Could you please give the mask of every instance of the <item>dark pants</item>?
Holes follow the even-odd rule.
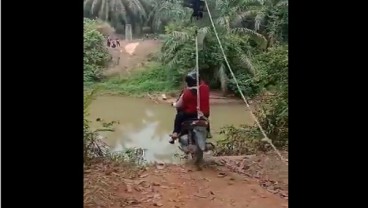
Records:
[[[178,110],[176,116],[175,115],[174,126],[174,131],[172,132],[175,132],[179,134],[181,131],[181,126],[183,122],[189,120],[193,119],[197,119],[197,113],[191,114],[185,113],[181,111]],[[210,131],[210,127],[208,124],[208,129],[207,127],[208,132]],[[208,115],[204,115],[208,118],[210,116]]]

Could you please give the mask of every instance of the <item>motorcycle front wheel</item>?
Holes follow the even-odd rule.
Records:
[[[198,147],[195,153],[192,153],[192,157],[195,165],[199,165],[203,160],[203,154],[204,154],[202,150],[199,148]]]

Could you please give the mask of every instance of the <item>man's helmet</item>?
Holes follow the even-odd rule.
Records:
[[[186,84],[187,82],[188,87],[191,87],[196,86],[197,82],[197,75],[196,71],[192,70],[194,71],[189,72],[186,76],[185,79]]]

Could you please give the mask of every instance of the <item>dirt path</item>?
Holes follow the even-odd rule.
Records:
[[[173,207],[189,208],[198,207],[227,208],[234,207],[243,208],[247,207],[252,208],[279,208],[288,205],[286,201],[264,190],[256,183],[244,177],[233,174],[227,176],[223,173],[217,172],[210,169],[206,169],[202,171],[192,171],[187,167],[171,166],[163,170],[147,171],[148,176],[142,179],[142,180],[154,185],[140,193],[143,198],[142,207],[156,207],[162,205],[162,207]]]
[[[110,207],[114,208],[123,207],[133,207],[152,208],[156,207],[173,208],[228,208],[232,207],[239,208],[281,208],[288,207],[288,201],[276,194],[272,193],[259,185],[259,180],[253,179],[247,176],[238,174],[230,170],[208,165],[201,171],[196,171],[192,165],[188,164],[184,165],[151,166],[142,170],[135,174],[130,175],[126,173],[129,168],[114,166],[107,167],[103,165],[91,172],[85,173],[85,203],[85,207]]]
[[[133,40],[132,42],[122,41],[120,42],[121,46],[117,48],[109,48],[109,51],[113,58],[113,63],[109,69],[104,72],[104,75],[109,76],[119,75],[123,75],[126,73],[130,73],[132,69],[141,66],[146,62],[156,53],[160,50],[161,45],[160,41],[156,40]]]

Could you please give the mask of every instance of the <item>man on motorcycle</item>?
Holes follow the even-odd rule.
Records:
[[[184,121],[197,118],[197,75],[195,71],[186,74],[185,80],[187,87],[183,91],[180,97],[174,106],[178,109],[175,119],[174,124],[174,129],[169,142],[173,144],[178,135],[181,131],[181,125]],[[202,112],[204,116],[208,118],[210,114],[209,100],[209,96],[210,92],[209,87],[205,82],[200,79],[199,85],[200,101],[200,112]]]

